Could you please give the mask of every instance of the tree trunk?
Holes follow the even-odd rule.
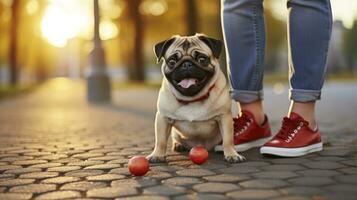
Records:
[[[144,59],[143,52],[143,35],[144,37],[143,22],[141,16],[139,12],[139,8],[141,1],[142,0],[128,0],[127,4],[130,18],[133,23],[132,32],[134,37],[132,54],[131,57],[132,58],[128,68],[129,78],[130,80],[135,81],[144,81],[145,79]]]
[[[195,0],[185,0],[184,5],[185,3],[186,11],[186,17],[187,35],[193,35],[196,33],[197,33],[198,28],[197,19],[196,5]]]
[[[18,60],[17,53],[17,36],[18,22],[19,10],[20,0],[16,0],[12,2],[11,11],[11,17],[10,30],[9,34],[10,34],[9,51],[9,55],[10,75],[10,84],[12,85],[16,85],[18,81],[18,67],[17,58]]]

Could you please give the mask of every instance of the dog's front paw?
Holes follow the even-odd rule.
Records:
[[[165,156],[157,156],[152,154],[146,157],[146,159],[151,163],[162,163],[166,162]]]
[[[238,163],[243,162],[247,159],[245,157],[239,154],[235,154],[237,155],[225,155],[224,157],[227,162],[232,163]]]

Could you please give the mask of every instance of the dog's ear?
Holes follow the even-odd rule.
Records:
[[[206,44],[211,50],[214,56],[214,57],[219,58],[222,48],[222,42],[219,40],[212,38],[205,36],[207,35],[200,34],[199,33],[198,38]]]
[[[172,37],[172,38],[162,41],[156,44],[155,44],[154,48],[154,52],[157,58],[157,62],[160,62],[161,60],[161,59],[171,44],[175,41],[175,37]]]

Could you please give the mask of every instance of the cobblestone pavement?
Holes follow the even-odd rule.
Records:
[[[211,152],[208,163],[200,166],[192,164],[188,159],[187,154],[179,154],[169,150],[168,163],[153,165],[147,175],[139,178],[130,176],[126,167],[127,160],[134,155],[147,155],[152,150],[154,139],[153,125],[157,90],[148,90],[144,89],[116,91],[114,103],[110,105],[90,105],[86,103],[83,84],[65,79],[57,79],[49,82],[31,94],[0,101],[0,199],[64,199],[68,198],[81,199],[205,199],[326,199],[357,199],[357,131],[352,126],[335,128],[334,124],[322,123],[321,128],[327,131],[333,129],[326,139],[324,151],[299,158],[262,157],[255,148],[242,154],[248,158],[247,162],[238,164],[229,164],[223,161],[222,155]],[[272,119],[274,131],[278,125],[277,117]],[[332,134],[337,129],[339,134]]]

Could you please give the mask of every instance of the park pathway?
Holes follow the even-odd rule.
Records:
[[[132,155],[148,155],[153,148],[154,136],[153,125],[156,99],[158,90],[137,88],[113,91],[113,103],[106,105],[91,105],[85,102],[85,88],[83,82],[60,78],[46,82],[32,93],[4,99],[0,101],[0,200],[17,199],[148,199],[158,200],[165,199],[291,199],[357,199],[357,149],[356,108],[357,102],[349,107],[335,108],[334,98],[340,98],[343,104],[351,104],[356,101],[350,91],[357,85],[348,83],[327,85],[326,96],[331,95],[331,99],[320,106],[321,129],[325,132],[324,138],[325,142],[324,151],[299,158],[278,158],[261,156],[256,149],[243,153],[247,158],[247,162],[238,164],[229,164],[224,162],[221,154],[210,153],[209,162],[200,166],[191,163],[186,154],[180,154],[169,151],[166,164],[152,165],[148,174],[143,177],[131,177],[125,165]],[[274,97],[273,88],[267,88],[266,103],[267,110],[271,115],[271,121],[275,131],[279,125],[282,112],[277,109],[287,107],[286,97]],[[337,116],[338,122],[333,121]]]

